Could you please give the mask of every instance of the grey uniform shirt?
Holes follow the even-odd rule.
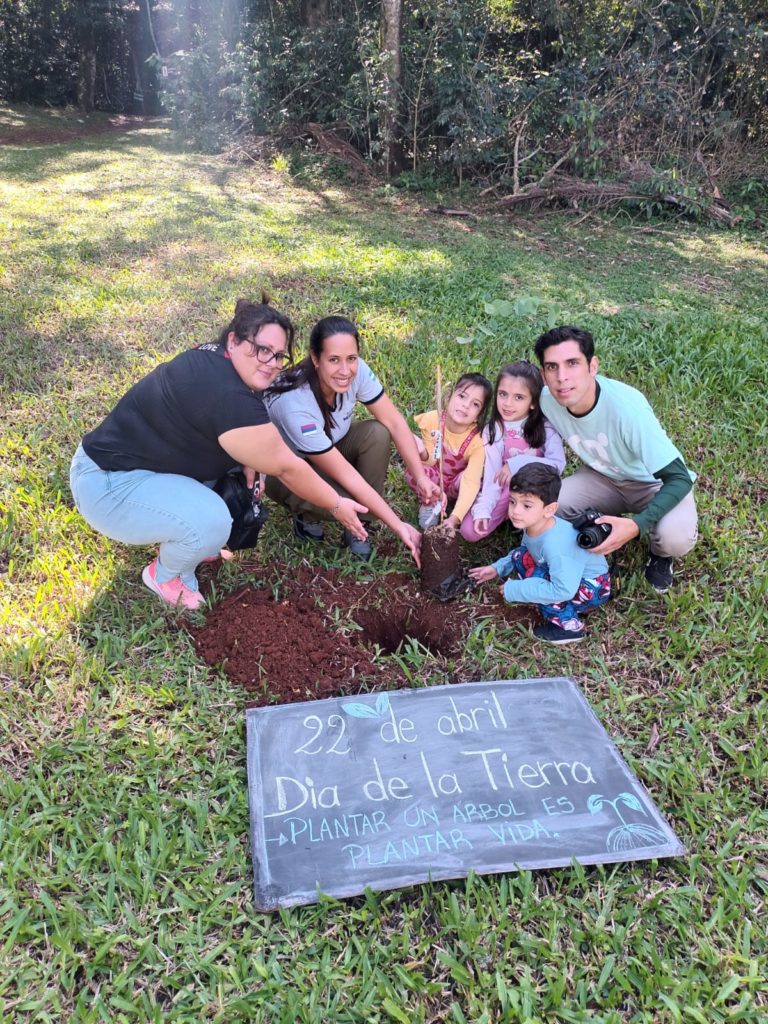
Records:
[[[348,433],[357,400],[369,405],[376,401],[385,391],[375,374],[363,360],[359,358],[357,372],[346,393],[336,395],[336,404],[332,413],[333,427],[329,435],[325,429],[321,410],[308,384],[283,393],[264,396],[270,420],[276,425],[283,438],[293,452],[299,455],[310,455],[321,454],[329,450]]]

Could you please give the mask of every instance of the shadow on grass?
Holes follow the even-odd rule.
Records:
[[[530,280],[536,280],[538,294],[559,303],[565,315],[580,322],[605,319],[604,314],[589,314],[597,299],[627,312],[625,271],[613,265],[611,254],[591,254],[574,248],[567,223],[559,224],[543,239],[541,224],[526,232],[512,221],[481,222],[467,234],[458,237],[454,223],[421,210],[412,203],[393,206],[359,188],[344,190],[341,200],[306,184],[294,194],[322,201],[322,211],[311,211],[298,230],[297,244],[339,249],[303,261],[298,273],[274,271],[265,262],[264,277],[276,281],[280,303],[301,312],[307,297],[321,314],[335,308],[395,308],[441,342],[481,317],[483,298],[506,297],[530,288]],[[242,180],[242,169],[214,163],[209,159],[195,166],[195,173],[214,186],[217,194],[188,192],[176,197],[172,210],[121,226],[108,222],[88,238],[50,239],[51,227],[45,212],[34,216],[28,250],[53,283],[42,289],[42,301],[59,299],[59,283],[71,278],[74,261],[87,289],[98,294],[97,310],[72,319],[61,334],[68,337],[93,330],[106,303],[112,317],[124,306],[144,301],[141,276],[150,275],[152,285],[169,288],[169,271],[185,270],[199,297],[198,303],[220,300],[232,284],[235,295],[243,292],[243,274],[217,268],[215,281],[205,279],[203,257],[208,246],[220,257],[228,238],[241,239],[252,221],[269,212],[269,201],[243,197],[233,184]],[[167,133],[148,132],[79,143],[40,152],[38,175],[61,170],[61,153],[74,157],[100,152],[105,162],[169,147]],[[649,271],[634,275],[635,306],[657,306],[662,294],[674,286]],[[635,263],[650,267],[670,261],[670,243],[661,237],[644,236]],[[534,321],[509,326],[510,349],[525,340],[526,350],[543,325]],[[117,194],[128,200],[146,184],[129,183],[86,192],[86,200]],[[19,378],[40,387],[48,362],[28,353],[30,370]],[[6,277],[11,294],[23,292],[25,268]],[[136,283],[125,282],[126,260],[139,272]],[[445,323],[434,324],[434,308],[445,309]],[[22,323],[10,324],[17,337],[27,335]],[[495,236],[506,227],[510,238],[501,245]],[[708,294],[703,301],[712,310],[719,298]],[[390,260],[377,260],[384,250],[391,250]],[[184,253],[184,244],[192,239],[191,253]],[[634,309],[639,319],[649,309]],[[179,186],[187,179],[180,173]]]

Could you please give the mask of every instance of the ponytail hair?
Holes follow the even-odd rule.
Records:
[[[295,329],[289,318],[271,305],[271,298],[266,292],[262,292],[261,302],[256,303],[244,298],[238,299],[235,306],[234,315],[230,323],[220,331],[216,344],[221,348],[225,347],[230,333],[234,333],[239,343],[245,341],[254,342],[261,328],[268,324],[278,324],[285,332],[287,337],[288,353],[292,361],[295,336]]]
[[[546,440],[545,423],[539,400],[543,385],[539,369],[526,359],[504,365],[499,371],[494,388],[494,406],[492,418],[489,427],[489,443],[494,444],[497,426],[500,433],[503,432],[502,419],[498,409],[498,392],[501,381],[504,377],[516,377],[524,380],[530,392],[532,408],[526,418],[523,428],[523,436],[530,448],[543,448]]]
[[[313,354],[318,360],[322,355],[325,339],[336,334],[347,334],[354,338],[359,352],[361,342],[358,330],[352,321],[342,316],[328,316],[318,321],[311,330],[309,341],[309,354],[294,367],[283,372],[265,391],[265,395],[283,394],[308,384],[322,414],[325,432],[330,436],[335,424],[333,417],[333,407],[329,406],[321,390],[316,368],[312,359]]]

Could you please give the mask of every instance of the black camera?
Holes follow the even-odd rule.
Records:
[[[592,509],[586,509],[580,517],[572,521],[572,525],[577,531],[577,543],[581,548],[590,549],[597,547],[610,535],[612,528],[608,523],[598,524],[594,521],[602,517],[602,513]]]

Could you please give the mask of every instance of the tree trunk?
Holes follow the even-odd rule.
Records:
[[[381,0],[381,51],[386,57],[387,78],[385,83],[384,96],[380,116],[380,126],[384,169],[388,178],[402,171],[404,163],[404,157],[399,113],[402,75],[401,62],[402,0]]]
[[[81,41],[79,57],[77,88],[77,100],[79,109],[86,113],[93,111],[95,106],[96,60],[96,48],[93,39],[89,39]]]
[[[329,13],[329,0],[302,0],[301,5],[301,14],[302,24],[306,27],[311,29],[320,27],[327,22]]]
[[[201,0],[186,0],[186,2],[180,24],[181,32],[180,36],[181,42],[181,48],[186,51],[190,51],[197,44],[202,21]]]
[[[87,114],[95,109],[95,94],[97,63],[97,30],[98,18],[87,0],[76,0],[71,10],[78,55],[77,86],[77,106]]]

